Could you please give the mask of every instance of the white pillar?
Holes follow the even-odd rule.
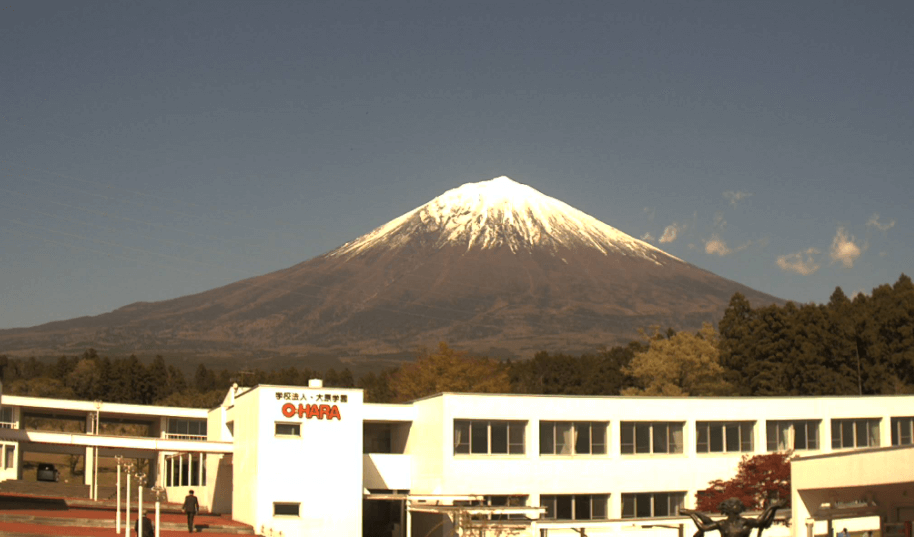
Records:
[[[406,514],[405,519],[406,537],[411,537],[411,512],[409,506],[409,501],[407,498],[406,503],[406,508],[405,512]]]
[[[121,503],[120,499],[121,495],[121,462],[118,456],[117,465],[117,473],[116,496],[116,533],[120,535],[121,525]]]
[[[125,537],[129,537],[130,533],[129,527],[130,513],[130,492],[131,488],[130,481],[130,465],[128,465],[126,470],[127,479],[126,490],[126,509],[125,520],[124,533]]]
[[[201,452],[199,455],[199,464],[198,475],[199,473],[198,482],[200,487],[204,487],[203,475],[204,477],[204,465],[205,455]]]
[[[155,537],[160,537],[160,505],[159,492],[156,496],[155,511]]]
[[[143,537],[143,520],[144,516],[142,501],[143,503],[143,482],[140,478],[138,481],[138,499],[137,520],[138,522],[137,527],[138,537]]]

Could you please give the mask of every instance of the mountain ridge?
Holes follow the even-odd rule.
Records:
[[[741,292],[756,304],[784,302],[687,263],[532,188],[503,177],[458,187],[338,248],[293,266],[191,295],[158,302],[136,302],[101,315],[48,323],[37,327],[0,330],[0,353],[80,353],[87,347],[138,352],[185,352],[208,359],[265,354],[290,358],[330,354],[357,361],[383,355],[407,354],[442,341],[475,352],[525,357],[538,351],[587,352],[636,337],[638,328],[654,325],[696,330],[702,322],[717,322],[734,292]]]

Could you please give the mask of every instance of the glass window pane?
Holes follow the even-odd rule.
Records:
[[[854,429],[854,425],[853,421],[846,421],[842,422],[842,426],[841,447],[849,448],[854,447],[855,443]]]
[[[635,494],[636,500],[636,517],[641,518],[647,518],[652,516],[652,494],[648,493]]]
[[[300,503],[280,503],[276,502],[278,503],[274,503],[274,516],[299,516]]]
[[[557,422],[555,428],[556,454],[571,455],[574,443],[573,430],[572,424],[568,422]]]
[[[622,518],[634,518],[636,515],[636,498],[634,494],[622,494]]]
[[[879,432],[879,426],[880,420],[876,419],[871,420],[865,420],[867,427],[869,436],[868,441],[866,445],[872,447],[877,447],[880,445]]]
[[[725,435],[725,451],[730,452],[739,451],[740,447],[739,428],[739,424],[730,423],[724,425]]]
[[[669,453],[668,432],[668,424],[664,423],[653,423],[653,440],[652,445],[653,449],[653,453]]]
[[[669,453],[676,453],[680,454],[683,453],[684,445],[683,435],[684,423],[673,423],[669,425],[670,437],[670,446]]]
[[[637,423],[635,427],[635,453],[650,453],[651,449],[651,426],[647,423]]]
[[[768,451],[778,451],[778,442],[779,438],[778,431],[778,423],[769,420],[766,424],[766,447]]]
[[[697,452],[702,453],[707,453],[709,450],[708,427],[708,422],[697,422],[697,437],[696,448]]]
[[[525,438],[526,422],[521,422],[519,423],[509,423],[509,454],[525,454]]]
[[[740,451],[753,451],[753,424],[748,422],[740,424]]]
[[[591,520],[591,506],[590,502],[591,498],[590,495],[576,495],[574,498],[574,519],[579,520]]]
[[[620,424],[620,437],[621,453],[635,453],[635,433],[634,435],[635,428],[634,423],[628,422],[624,422]]]
[[[819,421],[807,421],[805,427],[807,438],[807,449],[814,450],[819,449],[819,434],[818,436],[819,428]]]
[[[842,423],[838,420],[831,420],[832,442],[832,448],[835,449],[840,448],[842,444]]]
[[[542,505],[546,508],[545,518],[550,519],[556,519],[556,495],[544,495],[540,497]]]
[[[591,518],[596,520],[601,519],[607,519],[607,503],[608,495],[593,495],[592,500]]]
[[[508,454],[508,424],[505,422],[491,422],[491,453],[496,454]]]
[[[723,428],[721,424],[711,423],[709,428],[710,448],[710,452],[724,452],[724,445]]]
[[[806,432],[806,422],[798,422],[794,424],[794,432],[795,436],[794,443],[794,449],[809,449],[807,444],[808,444]]]
[[[276,423],[275,426],[275,435],[294,436],[300,436],[300,424]]]
[[[471,453],[476,454],[488,454],[488,422],[482,421],[472,421],[470,435]]]
[[[15,467],[16,455],[16,445],[7,445],[5,452],[5,468],[9,469]]]
[[[469,442],[470,432],[470,423],[466,421],[459,421],[455,420],[454,425],[454,454],[468,454],[470,446]]]
[[[575,454],[590,454],[590,422],[574,422],[575,438]]]
[[[573,515],[573,502],[572,500],[573,496],[569,495],[558,495],[556,498],[556,519],[572,519]]]
[[[554,431],[554,422],[540,422],[540,454],[555,454]]]
[[[606,454],[606,436],[607,426],[605,423],[595,422],[591,425],[591,450],[592,454]]]
[[[867,429],[865,420],[856,420],[854,425],[856,434],[855,437],[855,447],[865,447],[869,445],[868,440]]]
[[[654,511],[653,516],[657,517],[670,516],[669,505],[669,495],[665,493],[654,493]]]

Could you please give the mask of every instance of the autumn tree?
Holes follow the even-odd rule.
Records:
[[[631,376],[636,386],[623,390],[623,395],[698,396],[727,395],[732,394],[733,388],[725,379],[725,368],[721,365],[717,342],[717,334],[712,325],[705,323],[698,333],[679,332],[667,338],[658,332],[650,339],[650,346],[645,350],[636,354],[624,371]]]
[[[392,375],[390,383],[394,402],[404,402],[442,392],[493,393],[509,393],[511,388],[507,368],[504,364],[490,358],[468,356],[466,352],[459,352],[450,348],[445,342],[440,342],[437,352],[423,351],[415,362],[401,366],[397,372]]]
[[[717,511],[719,504],[729,498],[737,498],[750,510],[764,509],[765,500],[774,497],[790,501],[791,496],[790,485],[790,462],[793,452],[776,452],[752,456],[744,455],[739,463],[736,476],[729,480],[715,480],[709,483],[709,488],[696,492],[696,508],[700,511]]]

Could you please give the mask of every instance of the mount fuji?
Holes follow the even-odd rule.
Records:
[[[160,302],[132,304],[102,315],[50,323],[36,327],[0,331],[0,353],[38,356],[82,353],[89,346],[109,352],[139,352],[180,354],[198,359],[267,357],[275,363],[288,363],[307,356],[335,357],[349,362],[363,358],[408,356],[420,347],[446,341],[455,347],[489,355],[527,357],[540,350],[578,353],[631,340],[640,328],[654,325],[695,330],[705,321],[717,322],[734,292],[741,292],[755,305],[784,302],[685,262],[530,187],[503,177],[462,185],[332,251],[289,268],[197,294]]]

